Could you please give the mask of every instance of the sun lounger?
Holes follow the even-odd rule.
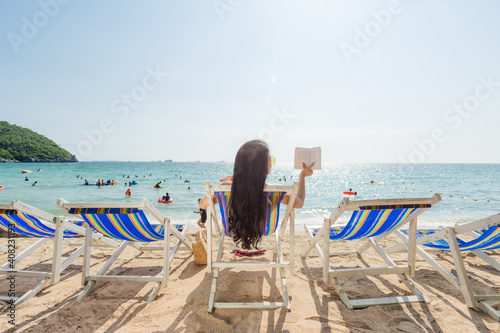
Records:
[[[415,245],[417,225],[417,217],[442,199],[437,193],[430,198],[398,199],[390,199],[355,201],[344,198],[330,216],[325,218],[323,226],[304,226],[310,238],[310,245],[300,254],[304,257],[309,256],[311,250],[316,249],[322,261],[324,282],[332,281],[335,288],[344,304],[350,309],[381,305],[415,302],[429,302],[426,298],[413,284],[409,277],[413,277],[415,272]],[[353,300],[348,297],[346,292],[339,282],[338,278],[348,278],[356,276],[368,276],[389,275],[396,274],[400,279],[412,292],[414,296],[403,296],[357,299]],[[410,228],[410,240],[407,265],[398,266],[386,253],[378,243],[382,239],[408,223]],[[382,267],[353,268],[335,269],[330,265],[330,257],[340,255],[360,255],[369,248],[373,248],[389,266]],[[335,242],[341,240],[349,241],[354,240],[363,240],[367,242],[355,251],[347,251],[331,253],[330,248],[331,241]],[[342,214],[352,210],[352,216],[345,227],[331,227],[338,221]]]
[[[256,255],[263,255],[262,251],[258,252],[250,252],[238,249],[234,245],[230,231],[227,212],[231,186],[225,185],[212,186],[208,180],[205,184],[207,197],[211,198],[215,195],[218,199],[221,217],[220,223],[217,217],[217,212],[212,200],[209,200],[207,229],[209,238],[207,244],[207,268],[209,273],[214,272],[211,291],[209,299],[208,312],[212,313],[215,308],[235,308],[270,309],[284,307],[287,311],[291,310],[285,274],[285,268],[289,268],[292,274],[294,270],[294,248],[295,218],[293,204],[288,204],[280,224],[280,203],[285,195],[289,195],[289,202],[293,203],[297,194],[298,184],[296,183],[292,186],[265,186],[264,191],[264,196],[268,201],[265,215],[266,223],[263,232],[263,238],[274,236],[275,246],[266,250],[273,252],[276,262],[244,260],[248,257],[252,258]],[[254,303],[246,302],[233,303],[229,302],[215,301],[217,285],[220,269],[230,269],[228,268],[255,269],[278,269],[280,274],[283,296],[283,302],[258,302]],[[289,242],[290,246],[289,261],[284,261],[281,245],[288,221],[290,221],[290,233]],[[216,260],[213,259],[211,237],[214,233],[219,241]],[[222,260],[226,249],[236,250],[236,254],[226,253],[226,260]],[[230,237],[232,246],[224,245],[225,237]],[[244,258],[236,260],[236,258]]]
[[[171,263],[182,242],[186,249],[192,251],[191,242],[185,237],[189,224],[175,226],[171,224],[170,219],[166,217],[147,200],[143,199],[141,203],[71,203],[59,198],[57,205],[71,214],[77,215],[87,222],[86,226],[84,260],[84,264],[82,276],[82,285],[86,285],[85,291],[76,299],[80,300],[88,295],[98,281],[127,281],[156,282],[147,301],[148,305],[154,299],[161,288],[167,285]],[[128,245],[140,251],[155,250],[163,251],[163,262],[161,274],[155,276],[113,275],[105,275],[112,265]],[[116,251],[102,267],[96,275],[89,275],[92,242],[90,236],[95,232],[123,242]],[[172,234],[178,241],[171,249],[169,240]],[[161,246],[150,246],[146,243],[163,241]],[[146,215],[147,212],[157,222],[153,225]]]
[[[494,319],[500,322],[500,311],[491,306],[487,301],[500,301],[500,294],[488,295],[477,295],[473,292],[468,274],[462,257],[461,252],[471,252],[483,260],[496,269],[500,271],[500,263],[492,257],[483,251],[500,250],[500,213],[484,219],[438,230],[419,230],[417,236],[417,253],[457,289],[461,291],[464,296],[467,305],[471,308],[479,308]],[[451,253],[457,274],[457,277],[443,266],[429,254],[429,250],[436,250]],[[406,243],[390,247],[387,252],[398,252],[406,249],[408,240],[407,232],[400,231],[396,234]]]
[[[60,279],[61,273],[82,254],[84,249],[82,245],[75,244],[71,240],[84,234],[85,229],[81,226],[83,221],[75,222],[71,222],[62,217],[58,217],[18,201],[14,201],[9,205],[0,205],[0,229],[12,235],[7,241],[9,258],[8,262],[0,267],[0,275],[40,278],[40,280],[36,286],[19,297],[0,296],[0,300],[7,302],[14,300],[16,306],[34,296],[46,286],[50,283],[57,283]],[[30,255],[50,240],[54,242],[51,272],[47,272],[17,269],[16,267],[22,260]],[[30,237],[39,238],[39,240],[21,252],[18,252],[15,234]],[[65,244],[78,248],[62,263],[62,245]],[[112,246],[117,246],[117,242],[104,240],[102,241]]]

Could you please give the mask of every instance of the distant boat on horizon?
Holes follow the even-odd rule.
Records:
[[[200,163],[200,160],[196,160],[198,161],[195,161],[195,163]]]
[[[173,162],[173,160],[172,159],[168,159],[163,162]]]

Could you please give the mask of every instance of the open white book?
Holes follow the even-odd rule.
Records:
[[[303,169],[303,162],[309,167],[314,161],[315,164],[312,170],[321,170],[321,147],[307,148],[296,147],[295,150],[294,169]]]

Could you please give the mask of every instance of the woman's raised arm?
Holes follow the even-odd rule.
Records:
[[[305,200],[306,193],[305,186],[305,177],[311,176],[313,173],[312,167],[314,167],[315,163],[313,162],[308,168],[303,162],[303,168],[304,168],[301,172],[299,178],[299,185],[297,193],[297,195],[293,204],[293,207],[299,209],[303,207]],[[285,196],[282,201],[283,204],[287,204],[288,205],[289,196]]]

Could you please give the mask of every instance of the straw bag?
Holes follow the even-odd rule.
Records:
[[[195,241],[196,242],[192,243],[192,246],[194,257],[196,264],[201,265],[206,265],[207,263],[207,253],[206,249],[207,243],[207,237],[206,230],[201,230],[196,233]]]

